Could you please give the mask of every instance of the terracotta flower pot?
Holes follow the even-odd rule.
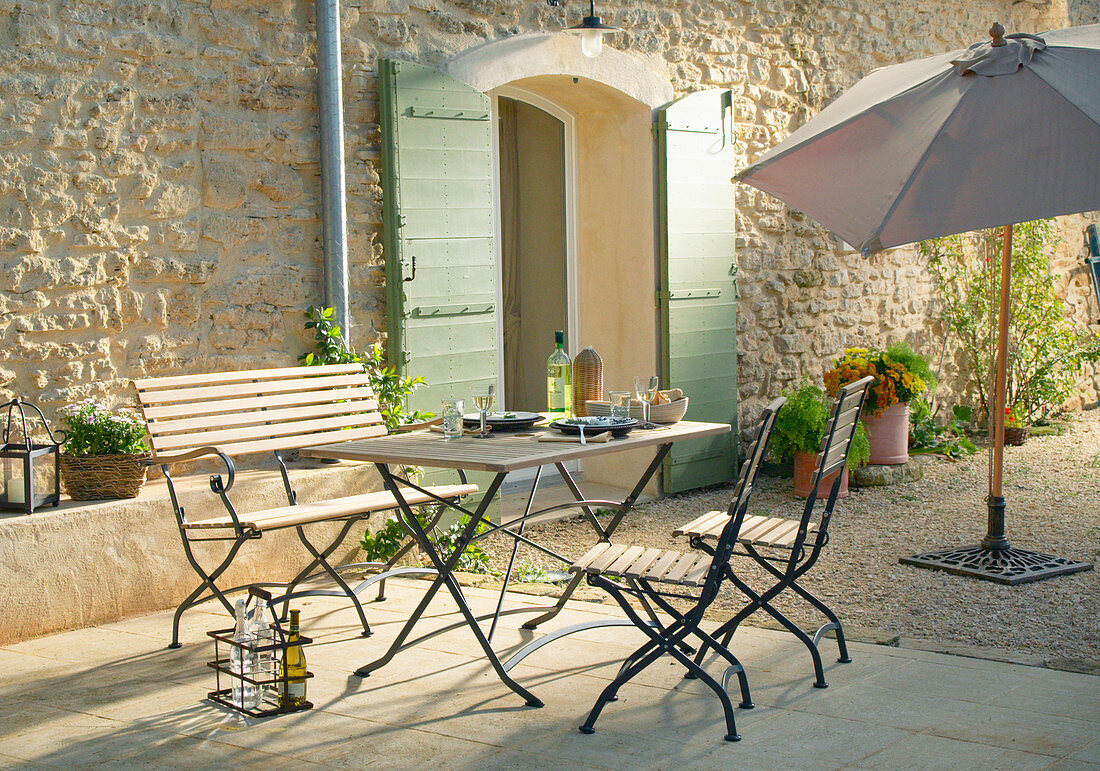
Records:
[[[876,416],[865,414],[862,417],[870,446],[869,464],[890,465],[905,464],[908,460],[909,404],[893,404]]]
[[[813,476],[816,463],[816,454],[797,451],[794,455],[794,492],[797,497],[806,498],[813,488]],[[842,471],[841,482],[837,498],[845,498],[849,496],[848,485],[848,470],[846,466]],[[825,498],[836,475],[836,471],[825,478],[818,498]]]

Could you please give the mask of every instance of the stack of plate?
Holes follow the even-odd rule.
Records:
[[[689,398],[685,397],[669,403],[650,405],[650,422],[661,424],[673,424],[683,419],[688,407]],[[605,416],[610,415],[610,403],[606,401],[588,400],[585,405],[589,416]],[[631,400],[630,417],[640,420],[643,418],[643,406],[640,401]]]

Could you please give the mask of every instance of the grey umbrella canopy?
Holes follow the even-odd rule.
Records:
[[[1011,548],[1005,535],[1002,484],[1005,383],[1007,366],[1011,233],[1013,223],[1100,209],[1100,24],[1031,35],[1007,35],[997,23],[990,31],[992,39],[959,51],[875,70],[736,177],[813,217],[864,254],[906,243],[1003,225],[1003,254],[987,535],[978,546],[919,555],[902,561],[1007,583],[1018,583],[1092,567],[1087,564]]]
[[[1036,36],[1008,35],[998,47],[995,40],[976,44],[967,49],[875,70],[737,176],[740,180],[769,193],[816,219],[863,253],[934,237],[1100,208],[1100,24],[1053,31]]]

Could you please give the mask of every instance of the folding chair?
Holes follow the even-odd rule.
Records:
[[[814,566],[828,540],[828,529],[860,412],[874,378],[869,376],[844,387],[838,392],[833,413],[827,423],[813,478],[814,486],[807,498],[801,519],[790,519],[753,515],[747,517],[736,527],[736,542],[742,550],[734,550],[731,556],[751,558],[778,581],[762,594],[755,591],[739,577],[727,562],[725,571],[730,580],[751,601],[712,635],[728,646],[739,624],[759,609],[764,609],[807,646],[812,658],[816,677],[814,687],[827,688],[818,645],[826,632],[835,630],[841,664],[850,662],[841,623],[833,611],[823,602],[798,583],[798,579]],[[812,638],[770,603],[788,587],[828,618]],[[693,547],[712,552],[705,538],[724,538],[731,518],[726,512],[713,511],[677,529],[673,534],[689,536]],[[815,518],[815,505],[829,476],[834,473],[825,506],[819,517]],[[694,661],[700,664],[710,644],[703,643]]]
[[[724,711],[728,741],[738,741],[733,708],[727,690],[731,675],[738,675],[742,699],[739,706],[746,709],[753,708],[744,668],[725,646],[699,627],[706,609],[717,596],[752,490],[778,411],[786,399],[780,398],[771,403],[763,412],[751,456],[742,466],[734,497],[728,508],[728,525],[722,532],[711,556],[602,542],[592,549],[570,568],[570,572],[585,574],[589,584],[606,590],[619,604],[630,620],[650,639],[625,659],[617,675],[600,695],[580,731],[590,734],[594,731],[594,724],[606,703],[616,699],[619,688],[657,660],[664,653],[672,654],[688,671],[701,679],[718,695]],[[714,648],[729,664],[720,684],[691,658],[685,640],[691,635],[700,638],[704,644]],[[678,611],[669,599],[687,599],[695,603],[685,612]],[[643,618],[628,601],[627,596],[637,598],[651,618]],[[666,626],[652,611],[650,602],[673,619]],[[669,585],[688,588],[688,594],[661,589],[654,585]],[[624,579],[623,584],[612,580],[613,575]],[[699,588],[698,594],[690,593],[692,588]]]

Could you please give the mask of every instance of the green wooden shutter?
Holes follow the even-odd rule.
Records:
[[[424,376],[428,384],[411,398],[410,408],[439,412],[440,399],[449,397],[469,399],[473,383],[497,381],[497,353],[492,136],[489,97],[452,77],[405,61],[383,60],[380,65],[382,106],[384,243],[386,270],[390,357],[403,373]]]
[[[663,491],[670,493],[733,480],[737,467],[737,395],[736,280],[733,127],[730,91],[710,90],[689,95],[663,108],[658,114],[658,138],[661,256],[658,298],[662,338],[662,383],[683,389],[691,398],[687,419],[732,424],[731,434],[675,444],[663,468]]]

